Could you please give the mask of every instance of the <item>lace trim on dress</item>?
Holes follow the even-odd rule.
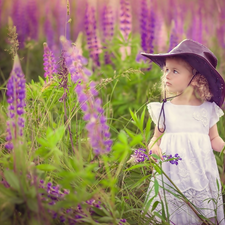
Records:
[[[206,127],[208,123],[208,119],[207,112],[205,108],[200,109],[202,110],[193,113],[193,117],[197,120],[199,121]]]
[[[194,190],[196,189],[191,188],[184,192],[183,193],[186,198],[195,206],[195,208],[199,213],[208,218],[215,217],[215,212],[213,211],[217,208],[221,208],[223,206],[222,197],[222,196],[218,194],[218,191],[213,191],[208,187],[201,191]],[[182,219],[181,220],[183,225],[188,224],[197,224],[201,225],[202,224],[201,220],[200,220],[189,206],[180,198],[176,197],[172,194],[166,191],[166,198],[169,210],[170,216],[171,221],[176,224],[177,224],[176,218]],[[160,204],[154,209],[160,213],[161,209],[161,205]],[[163,190],[161,189],[160,188],[159,193],[164,203],[163,196]],[[217,199],[217,205],[211,200],[212,198]]]

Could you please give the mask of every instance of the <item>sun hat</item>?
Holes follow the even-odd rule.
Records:
[[[185,39],[169,52],[160,54],[153,54],[141,52],[141,56],[142,55],[150,59],[162,68],[165,66],[165,62],[167,57],[176,56],[180,56],[202,75],[208,80],[209,88],[213,95],[210,102],[215,102],[220,108],[224,102],[225,92],[225,83],[223,78],[216,69],[217,63],[217,59],[215,55],[205,46],[195,41],[189,39]]]

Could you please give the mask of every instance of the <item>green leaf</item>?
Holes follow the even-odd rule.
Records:
[[[129,129],[125,128],[125,130],[130,137],[133,138],[134,138],[136,134],[135,134],[131,131]]]
[[[50,147],[49,143],[47,142],[49,141],[44,140],[46,139],[40,138],[37,137],[36,139],[38,143],[44,147]]]
[[[28,201],[27,202],[28,208],[34,212],[38,212],[38,207],[37,200],[35,199],[30,198],[26,200]]]
[[[35,155],[38,155],[44,157],[48,152],[49,154],[49,150],[45,147],[43,146],[39,148],[35,151]]]
[[[10,197],[10,202],[14,204],[20,204],[24,203],[24,199],[15,197],[11,198]]]
[[[125,133],[125,131],[124,133],[123,131],[119,133],[118,138],[122,143],[127,145],[127,137]]]
[[[160,202],[158,201],[154,202],[154,203],[152,207],[151,211],[155,211],[154,210]]]
[[[162,174],[162,170],[161,169],[157,164],[152,163],[152,165],[156,171],[160,174]]]
[[[98,219],[98,222],[101,223],[109,223],[113,222],[113,218],[112,217],[108,217],[104,216],[106,217],[102,217]]]
[[[51,171],[56,170],[56,167],[52,165],[48,164],[39,164],[41,165],[37,165],[36,168],[40,170],[47,171]]]
[[[10,189],[11,188],[6,188],[5,186],[1,185],[0,186],[0,194],[1,192],[0,197],[1,195],[1,194],[8,197],[12,197],[15,196],[15,192]]]
[[[151,154],[152,157],[156,159],[160,160],[160,157],[159,156],[155,154]]]
[[[140,129],[143,134],[143,127],[145,115],[145,107],[141,115],[140,125]]]
[[[4,176],[5,176],[7,182],[9,183],[10,187],[14,188],[15,190],[19,190],[20,188],[19,181],[17,176],[13,171],[9,170],[5,170],[4,172]]]
[[[132,185],[131,190],[135,188],[141,184],[142,182],[143,184],[143,181],[147,179],[150,175],[145,176],[143,177],[134,184]]]
[[[102,210],[98,208],[94,207],[91,209],[97,214],[103,217],[106,216],[108,215],[106,214],[104,214],[106,213]]]
[[[149,167],[149,164],[138,164],[136,165],[135,165],[125,170],[126,171],[134,170],[135,169],[146,166]]]
[[[149,140],[151,132],[150,133],[151,125],[151,121],[152,120],[148,119],[147,124],[145,130],[145,137],[147,144],[149,141]]]
[[[161,200],[162,214],[163,219],[166,220],[166,217],[164,204],[162,200]]]
[[[130,143],[131,148],[132,147],[138,144],[140,144],[144,146],[145,147],[144,143],[143,145],[142,142],[143,138],[141,134],[137,135],[132,139],[132,141]]]
[[[158,194],[159,188],[159,184],[157,180],[158,179],[154,179],[154,183],[155,195],[156,197]]]
[[[220,187],[218,179],[216,179],[216,180],[218,191],[220,191]]]

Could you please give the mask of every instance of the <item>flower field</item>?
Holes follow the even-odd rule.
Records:
[[[219,59],[217,69],[225,79],[225,2],[221,0],[189,0],[80,0],[0,0],[0,178],[0,224],[32,225],[69,224],[101,224],[124,225],[170,224],[170,217],[165,201],[154,201],[154,196],[150,201],[145,202],[146,195],[151,177],[167,176],[162,169],[162,163],[170,163],[177,168],[182,161],[182,155],[163,155],[164,161],[155,155],[159,162],[154,161],[146,150],[155,128],[146,109],[147,102],[161,101],[160,78],[162,73],[158,67],[140,55],[140,52],[160,53],[169,51],[185,38],[193,39],[209,47]],[[185,202],[205,224],[213,224],[198,212],[196,206],[180,192],[174,184],[174,196]],[[223,199],[225,199],[225,167],[224,154],[215,153],[223,190]],[[223,116],[218,123],[218,129],[221,137],[225,140],[225,120]],[[155,180],[152,191],[157,196],[159,189],[159,183]],[[164,210],[161,215],[153,210],[160,204]],[[217,198],[209,200],[217,204]]]

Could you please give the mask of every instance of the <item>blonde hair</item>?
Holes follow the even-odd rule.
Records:
[[[194,88],[194,92],[196,97],[201,100],[204,101],[210,101],[213,95],[211,91],[210,90],[208,82],[204,75],[197,73],[194,77],[191,83],[191,84]],[[194,75],[193,73],[193,69],[194,69],[183,57],[177,56],[170,56],[165,59],[174,59],[180,62]],[[165,84],[165,80],[164,67],[162,71],[163,72],[163,76],[161,76],[161,92],[164,99],[165,97],[165,93],[166,89]],[[171,97],[175,94],[176,96],[176,93],[168,92],[167,90],[166,95],[167,93],[167,97]]]

